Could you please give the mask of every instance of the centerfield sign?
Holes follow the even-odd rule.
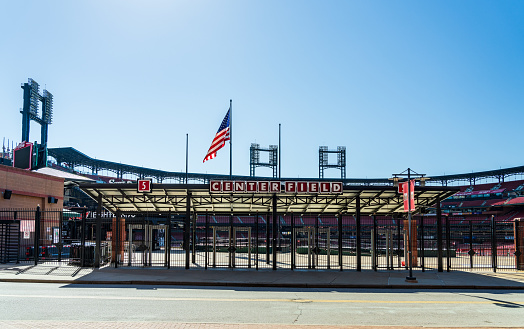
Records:
[[[210,183],[210,193],[291,193],[310,193],[315,194],[319,193],[334,194],[338,194],[343,192],[343,186],[342,182],[322,182],[300,181],[287,181],[283,182],[277,181],[222,181],[212,180]]]

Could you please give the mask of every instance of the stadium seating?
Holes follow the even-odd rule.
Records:
[[[302,219],[303,225],[312,226],[314,226],[316,222],[316,216],[303,216]]]
[[[508,199],[487,199],[489,200],[485,200],[485,207],[487,207],[495,205],[500,205],[506,201]]]
[[[470,221],[476,223],[489,222],[493,214],[496,222],[510,222],[519,217],[524,217],[524,198],[523,194],[524,188],[524,180],[513,181],[497,183],[491,183],[460,187],[460,192],[473,192],[495,190],[503,190],[502,193],[483,195],[464,195],[442,201],[441,206],[444,215],[450,214],[448,218],[452,221],[461,221],[465,224]],[[436,218],[434,221],[429,217],[425,217],[425,223],[436,222]],[[451,214],[460,214],[460,216],[451,216]],[[481,216],[478,212],[482,212]]]
[[[483,207],[486,201],[487,200],[474,200],[472,201],[463,201],[461,205],[462,208],[468,208],[479,207]]]
[[[503,188],[507,191],[513,191],[515,190],[524,183],[523,181],[513,181],[509,182],[506,182],[502,183],[500,188]]]
[[[322,225],[332,226],[336,226],[338,223],[338,221],[336,217],[328,216],[330,217],[322,217],[321,215],[320,220],[320,221]]]
[[[505,205],[509,205],[524,204],[524,197],[515,197],[517,198],[513,198],[506,202]]]
[[[444,210],[450,209],[454,209],[460,207],[461,203],[461,202],[454,201],[452,202],[442,202],[441,207]]]
[[[486,184],[481,184],[469,186],[469,188],[465,189],[464,188],[464,192],[470,192],[479,191],[490,190],[497,186],[499,184],[497,183],[488,183]],[[461,190],[462,192],[462,189]]]
[[[519,212],[520,211],[514,210],[513,210],[500,215],[497,215],[495,218],[496,221],[501,221],[505,222],[512,221]]]
[[[514,216],[510,219],[513,220],[517,218],[524,218],[524,210],[521,210],[519,211],[513,215]]]

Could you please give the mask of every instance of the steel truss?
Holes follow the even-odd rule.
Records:
[[[152,211],[164,212],[171,211],[176,213],[185,212],[188,206],[194,212],[201,213],[207,211],[218,213],[248,213],[273,211],[273,198],[275,203],[277,212],[286,214],[292,212],[298,213],[339,214],[355,214],[358,210],[364,214],[388,215],[399,214],[403,212],[403,202],[402,195],[398,193],[394,187],[381,186],[359,187],[345,187],[342,194],[292,194],[280,193],[276,194],[246,193],[209,193],[209,184],[154,184],[152,193],[139,193],[133,184],[91,184],[87,183],[80,186],[83,191],[96,200],[100,197],[105,208],[114,213],[119,210],[123,212]],[[418,213],[424,213],[428,207],[434,207],[437,198],[443,200],[459,190],[451,187],[441,188],[427,187],[417,187],[415,197]]]

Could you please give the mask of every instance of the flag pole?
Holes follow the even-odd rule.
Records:
[[[230,99],[229,118],[229,126],[230,144],[230,180],[232,180],[232,99]]]
[[[279,122],[279,140],[278,153],[279,151],[278,158],[278,165],[279,171],[278,175],[279,181],[281,178],[281,125]]]
[[[186,168],[185,179],[185,183],[188,184],[188,135],[186,132]]]

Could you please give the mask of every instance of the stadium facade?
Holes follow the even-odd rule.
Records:
[[[278,180],[271,178],[167,172],[93,159],[71,148],[49,149],[49,155],[55,159],[52,168],[79,174],[93,179],[96,183],[68,183],[65,189],[64,204],[70,210],[59,213],[37,211],[46,224],[29,234],[29,241],[22,239],[25,256],[19,251],[19,259],[32,262],[55,261],[79,265],[100,266],[107,262],[117,266],[205,267],[292,269],[404,269],[410,261],[419,270],[486,269],[494,270],[519,268],[522,250],[515,243],[523,238],[518,218],[524,215],[524,181],[505,181],[520,173],[516,168],[469,174],[433,177],[425,184],[418,183],[415,189],[416,205],[411,233],[403,211],[402,196],[391,179],[342,179],[334,181],[311,179]],[[152,177],[152,190],[145,194],[137,191],[136,180]],[[474,183],[490,177],[494,183],[451,187],[451,182],[466,181]],[[31,221],[32,211],[18,213],[8,212],[6,216],[21,218],[22,213]],[[235,182],[244,182],[244,190],[228,190],[228,182],[235,186]],[[335,186],[336,191],[319,192],[323,183]],[[59,241],[45,232],[61,229]],[[264,190],[271,182],[280,185],[279,191]],[[98,175],[101,171],[112,172],[113,176]],[[213,183],[220,182],[221,190],[214,190]],[[45,250],[61,250],[52,255]],[[288,182],[295,188],[288,191]],[[171,179],[179,184],[165,183]],[[187,185],[187,180],[199,182]]]

